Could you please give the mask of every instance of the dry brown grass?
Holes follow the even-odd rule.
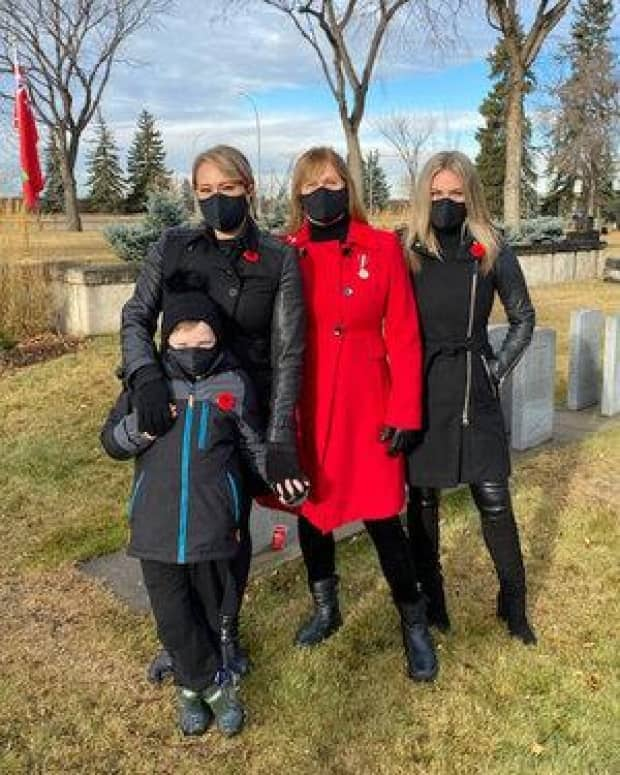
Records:
[[[51,289],[47,280],[44,266],[40,264],[0,264],[0,333],[5,341],[16,340],[50,330],[52,323],[52,302]]]
[[[1,215],[0,220],[0,263],[63,261],[108,262],[120,261],[112,251],[105,239],[102,231],[93,229],[80,232],[70,232],[58,228],[58,219],[38,221],[32,217]],[[95,226],[98,222],[101,226],[109,221],[102,219],[93,221],[91,216],[90,225]],[[111,215],[108,219],[111,224],[115,220]]]

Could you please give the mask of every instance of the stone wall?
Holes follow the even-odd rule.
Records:
[[[120,316],[122,307],[132,294],[138,270],[137,266],[127,263],[119,264],[57,265],[50,267],[50,277],[55,305],[54,315],[57,328],[64,333],[77,336],[90,336],[117,333],[120,327]]]
[[[51,269],[56,307],[55,316],[59,330],[72,335],[83,336],[116,333],[119,329],[121,308],[132,292],[138,267],[132,264],[123,264],[71,265],[56,265]],[[531,287],[542,284],[595,279],[603,276],[605,261],[601,246],[589,250],[579,249],[574,245],[562,249],[555,243],[551,252],[533,252],[532,247],[515,247],[527,281]]]
[[[603,245],[598,244],[589,249],[582,245],[572,244],[551,243],[548,249],[537,248],[537,253],[532,246],[514,246],[528,285],[533,286],[545,284],[597,279],[603,277],[605,262]]]

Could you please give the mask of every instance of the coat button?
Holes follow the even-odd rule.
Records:
[[[338,325],[334,327],[333,332],[334,336],[338,337],[342,336],[342,335],[344,331],[342,325]]]
[[[231,287],[228,292],[230,297],[234,298],[238,296],[239,292],[239,289],[235,287]]]
[[[346,297],[349,297],[353,295],[354,294],[354,290],[352,287],[348,286],[346,287],[345,287],[343,292]]]

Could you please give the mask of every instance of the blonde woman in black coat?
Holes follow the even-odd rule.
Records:
[[[536,317],[517,257],[491,223],[477,171],[467,156],[455,151],[437,153],[427,163],[420,175],[410,231],[413,274],[425,347],[425,419],[419,443],[407,458],[409,483],[408,526],[419,582],[429,601],[428,622],[447,632],[449,625],[439,555],[439,489],[468,483],[481,517],[483,536],[500,580],[496,614],[507,623],[509,633],[529,645],[537,642],[526,615],[526,581],[518,533],[509,491],[510,458],[499,399],[499,384],[514,367],[531,340]],[[510,325],[498,354],[491,349],[487,335],[487,327],[496,292],[504,307]]]

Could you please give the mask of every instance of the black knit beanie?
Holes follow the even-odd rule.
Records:
[[[161,336],[162,350],[166,349],[169,337],[173,330],[180,322],[189,321],[202,321],[207,323],[212,329],[216,337],[218,344],[222,344],[224,329],[221,315],[218,307],[209,295],[205,283],[205,278],[195,273],[179,270],[165,280],[163,290]]]

